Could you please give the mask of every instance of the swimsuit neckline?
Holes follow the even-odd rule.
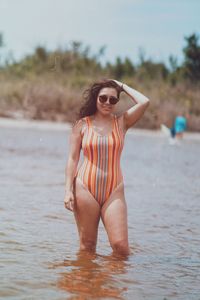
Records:
[[[106,137],[112,135],[112,134],[114,130],[114,126],[115,116],[113,117],[112,122],[112,131],[110,133],[106,134],[103,135],[95,131],[93,127],[92,118],[91,120],[90,116],[88,116],[89,122],[91,126],[92,131],[98,136],[102,137]]]

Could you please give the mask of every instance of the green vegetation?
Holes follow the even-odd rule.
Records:
[[[198,42],[198,37],[195,33],[185,38],[185,46],[183,50],[184,56],[184,60],[181,65],[178,65],[176,57],[170,55],[168,66],[161,62],[155,62],[151,59],[146,59],[142,50],[139,55],[139,64],[134,64],[129,57],[123,58],[117,57],[114,63],[107,62],[105,65],[100,62],[105,50],[103,46],[96,54],[92,54],[89,46],[84,46],[82,43],[74,41],[71,45],[64,49],[57,49],[54,51],[49,51],[42,46],[38,46],[31,55],[26,56],[17,63],[11,56],[2,61],[1,54],[1,48],[5,46],[3,36],[0,32],[0,115],[6,117],[23,117],[33,119],[42,119],[58,121],[73,121],[75,118],[81,104],[83,91],[95,80],[106,78],[114,78],[124,82],[137,89],[146,95],[151,99],[151,104],[142,119],[137,125],[138,127],[149,128],[158,128],[162,122],[171,127],[173,119],[178,112],[185,112],[188,116],[189,130],[200,131],[200,107],[199,103],[200,81],[200,46]],[[131,104],[131,100],[122,94],[119,109],[124,110],[128,108]]]

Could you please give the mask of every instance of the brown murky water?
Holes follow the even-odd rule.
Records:
[[[139,299],[158,300],[165,299],[196,300],[200,298],[200,140],[184,140],[181,146],[170,146],[164,137],[134,133],[127,135],[122,160],[122,166],[125,182],[125,194],[128,205],[129,237],[133,254],[127,259],[113,257],[102,223],[100,224],[97,255],[78,253],[78,236],[74,219],[72,214],[64,209],[63,203],[64,189],[64,170],[68,149],[68,131],[26,129],[0,128],[0,245],[0,298],[25,300],[32,299],[46,299],[50,300],[71,299]]]

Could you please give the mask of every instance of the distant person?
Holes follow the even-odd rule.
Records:
[[[101,218],[108,235],[109,241],[114,253],[125,255],[130,254],[128,239],[127,212],[127,208],[124,195],[124,188],[123,177],[120,165],[120,157],[124,144],[124,140],[127,130],[131,127],[141,118],[149,103],[149,99],[139,92],[125,84],[115,80],[106,80],[93,83],[90,88],[85,91],[85,102],[80,110],[79,118],[73,127],[70,137],[70,147],[68,160],[66,168],[65,198],[64,203],[66,208],[74,212],[79,234],[80,242],[80,250],[95,251],[96,249],[98,226]],[[128,95],[135,105],[123,113],[119,117],[114,114],[115,105],[120,101],[120,93],[123,91]],[[81,148],[84,156],[84,161],[77,169]]]
[[[187,125],[186,117],[181,114],[178,114],[175,119],[173,126],[171,129],[171,136],[174,138],[180,139],[179,140],[183,138],[183,134],[186,129]]]

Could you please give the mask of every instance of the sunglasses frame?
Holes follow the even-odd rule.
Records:
[[[104,103],[106,103],[109,98],[109,104],[113,105],[117,104],[118,101],[119,103],[119,98],[118,98],[114,96],[109,96],[105,94],[100,95],[98,96],[99,100],[99,102],[103,104]],[[114,100],[114,103],[111,102],[111,98],[112,99],[118,100],[115,102]],[[101,100],[102,98],[100,97],[104,97],[104,99],[105,99],[106,96],[106,100],[101,101],[103,100]]]

